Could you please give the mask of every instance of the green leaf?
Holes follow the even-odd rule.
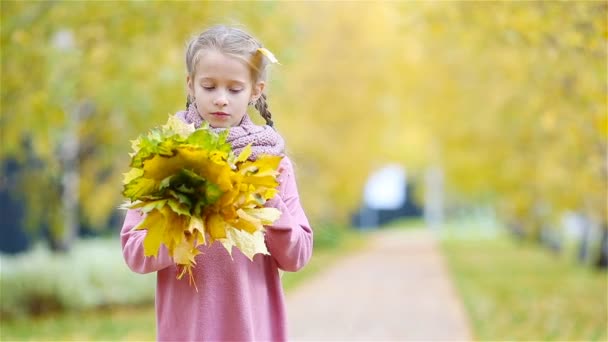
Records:
[[[194,188],[188,187],[187,185],[183,184],[181,184],[175,189],[181,193],[190,194],[194,194],[195,192]]]
[[[161,141],[156,145],[157,147],[155,151],[157,153],[164,156],[171,156],[175,155],[175,150],[184,143],[179,135],[173,135]]]
[[[170,175],[162,180],[159,185],[159,190],[162,190],[169,187],[172,179],[176,177],[176,175]],[[143,173],[143,170],[142,171]]]
[[[123,184],[127,184],[133,180],[137,178],[142,176],[144,172],[143,171],[142,169],[134,168],[133,168],[128,171],[128,172],[123,174],[124,177]]]
[[[208,130],[202,129],[198,129],[187,138],[186,143],[190,144],[196,147],[209,150],[213,148],[215,144],[216,146],[217,137],[214,133]]]
[[[145,213],[147,213],[155,209],[159,210],[163,208],[167,201],[166,199],[161,199],[163,200],[159,200],[150,202],[145,202],[141,207],[141,211]]]
[[[157,191],[157,183],[155,180],[142,177],[133,180],[128,184],[124,185],[123,195],[131,200],[135,200],[142,196],[149,195]]]
[[[168,199],[167,203],[173,212],[174,212],[178,214],[187,216],[191,216],[190,211],[190,206],[186,204],[179,201],[172,199]]]
[[[216,202],[222,195],[223,193],[219,187],[213,183],[209,182],[206,183],[205,194],[205,199],[208,204],[212,204]]]
[[[184,184],[187,184],[193,187],[197,187],[205,184],[206,182],[205,178],[204,178],[195,172],[191,170],[187,169],[182,169],[179,173],[180,177]]]
[[[169,195],[175,199],[180,203],[187,205],[190,208],[192,204],[193,201],[186,195],[171,189],[167,191],[168,196]]]

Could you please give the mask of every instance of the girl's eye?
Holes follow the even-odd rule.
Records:
[[[238,93],[242,91],[242,89],[229,89],[230,92],[234,93]]]

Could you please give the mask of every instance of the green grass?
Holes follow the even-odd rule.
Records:
[[[88,341],[92,340],[105,341],[150,341],[155,340],[155,312],[153,306],[124,307],[117,306],[111,309],[83,312],[76,312],[70,311],[62,313],[52,314],[37,318],[21,318],[9,320],[0,320],[0,341]],[[285,272],[282,278],[284,287],[287,292],[291,291],[303,282],[321,271],[337,259],[362,247],[365,240],[357,233],[346,230],[328,229],[319,233],[319,242],[308,265],[297,273]]]
[[[0,341],[87,341],[94,340],[117,341],[121,340],[142,341],[150,341],[155,340],[155,312],[153,306],[143,306],[141,307],[120,307],[111,309],[86,312],[66,312],[32,319],[22,318],[1,323]]]
[[[607,273],[593,270],[587,266],[578,265],[568,256],[560,257],[535,244],[517,242],[508,237],[500,235],[493,239],[465,239],[447,238],[441,243],[451,274],[462,297],[474,331],[475,339],[485,341],[509,340],[566,341],[606,341],[608,325],[607,300]]]

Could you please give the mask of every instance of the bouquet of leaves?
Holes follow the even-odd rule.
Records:
[[[234,246],[251,260],[256,253],[269,254],[264,243],[264,225],[273,223],[282,213],[277,209],[264,207],[265,202],[277,193],[277,169],[282,157],[269,155],[260,156],[254,161],[247,160],[252,151],[249,144],[237,157],[233,152],[230,144],[226,142],[228,130],[218,134],[209,129],[208,124],[196,130],[193,124],[188,125],[172,115],[166,124],[155,128],[132,142],[133,150],[130,171],[124,174],[124,186],[123,195],[128,199],[122,208],[137,209],[147,215],[133,230],[148,230],[143,242],[145,256],[157,256],[162,243],[166,246],[170,255],[181,270],[177,276],[179,280],[187,273],[192,284],[192,269],[196,263],[195,258],[200,252],[198,246],[220,241],[231,255]]]

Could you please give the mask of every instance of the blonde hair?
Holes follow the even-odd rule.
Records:
[[[210,50],[214,50],[239,59],[249,66],[252,81],[254,84],[260,81],[265,81],[267,76],[267,67],[269,62],[260,50],[263,46],[259,41],[243,30],[238,28],[222,25],[217,25],[209,28],[190,40],[187,46],[186,53],[186,63],[187,71],[190,77],[194,77],[196,66],[204,52]],[[265,120],[269,126],[273,126],[272,116],[268,108],[266,94],[263,93],[257,100],[254,105],[256,109]],[[192,103],[192,99],[188,96],[186,108]]]

